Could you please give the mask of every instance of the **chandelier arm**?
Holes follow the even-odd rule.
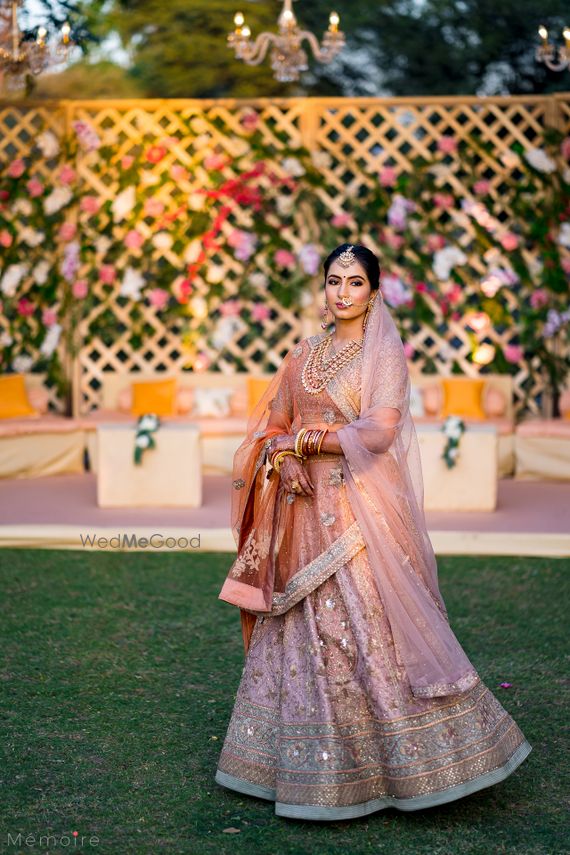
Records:
[[[319,61],[325,63],[332,59],[334,54],[329,51],[323,51],[315,35],[311,31],[303,30],[299,32],[299,37],[300,41],[306,38],[310,45],[315,58]]]
[[[265,57],[270,44],[277,41],[277,35],[267,32],[258,35],[250,50],[244,58],[245,63],[252,65],[258,65],[263,61]]]

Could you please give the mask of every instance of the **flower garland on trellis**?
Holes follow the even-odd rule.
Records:
[[[214,349],[221,349],[236,334],[246,343],[263,334],[263,321],[269,316],[268,293],[283,306],[302,309],[314,300],[312,289],[325,251],[342,240],[360,240],[378,249],[383,261],[382,291],[394,311],[405,343],[424,324],[449,339],[456,323],[466,328],[472,344],[471,361],[487,370],[513,374],[524,361],[531,370],[546,373],[556,399],[570,369],[569,347],[570,217],[570,138],[547,128],[543,149],[524,150],[518,143],[500,156],[507,170],[499,202],[476,166],[490,150],[473,138],[463,142],[443,135],[431,160],[417,157],[409,174],[386,165],[333,215],[317,190],[325,188],[331,154],[292,147],[284,134],[276,133],[278,146],[266,142],[258,125],[258,114],[254,110],[241,115],[241,131],[229,130],[223,119],[188,118],[186,131],[193,136],[192,157],[180,164],[180,136],[168,136],[138,143],[122,156],[84,121],[73,122],[74,135],[61,141],[49,130],[39,136],[29,156],[7,162],[0,174],[0,297],[2,301],[4,357],[0,369],[45,371],[62,388],[69,388],[69,361],[94,337],[110,343],[121,333],[113,307],[118,304],[128,315],[129,345],[137,351],[150,331],[141,306],[151,307],[167,327],[177,328],[196,368],[210,367],[207,355],[197,349],[206,336]],[[75,166],[81,157],[113,195],[106,199],[88,191]],[[439,368],[432,358],[406,344],[407,356],[429,372]],[[235,295],[226,300],[228,275],[221,256],[233,258],[232,279]],[[512,330],[513,338],[503,348],[492,334]],[[37,173],[40,157],[52,173],[49,181]],[[224,137],[224,146],[213,142],[212,128]],[[449,344],[440,362],[454,357]]]

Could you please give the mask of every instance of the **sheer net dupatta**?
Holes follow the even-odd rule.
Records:
[[[393,634],[397,654],[406,671],[412,693],[417,697],[436,697],[464,692],[477,682],[478,676],[451,629],[438,584],[437,563],[426,527],[423,506],[423,482],[417,435],[409,412],[410,380],[402,342],[392,317],[378,291],[369,315],[363,345],[360,417],[338,430],[337,435],[344,454],[343,467],[351,506],[360,526],[376,581]]]
[[[266,465],[267,441],[273,436],[293,432],[294,420],[298,414],[298,408],[290,393],[288,368],[292,355],[289,351],[248,419],[245,438],[234,455],[231,503],[231,525],[238,552],[237,557],[229,571],[218,598],[239,607],[244,643],[246,653],[257,614],[269,614],[272,609],[273,593],[277,585],[280,590],[288,580],[275,578],[275,555],[282,545],[283,537],[292,536],[286,518],[291,512],[291,505],[280,500],[280,476],[274,471],[268,474]]]

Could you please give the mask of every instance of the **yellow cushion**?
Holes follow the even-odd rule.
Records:
[[[25,384],[25,379],[23,374],[8,374],[0,377],[0,418],[12,418],[30,416],[39,416],[39,412],[30,404]]]
[[[255,406],[267,389],[272,378],[265,378],[247,377],[248,402],[247,415],[251,415]]]
[[[159,416],[175,415],[176,387],[176,377],[162,380],[140,381],[132,383],[133,392],[131,410],[132,415],[137,416],[153,413]]]
[[[475,419],[485,419],[485,413],[481,403],[482,393],[485,383],[485,379],[462,377],[454,377],[450,378],[442,378],[444,398],[442,413],[443,418],[453,415]]]

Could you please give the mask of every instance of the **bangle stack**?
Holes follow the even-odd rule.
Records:
[[[305,460],[308,456],[313,455],[320,454],[323,441],[328,429],[313,429],[301,428],[296,435],[294,450],[288,449],[275,451],[270,458],[270,464],[278,473],[280,468],[282,461],[286,455],[293,455],[301,460]]]

